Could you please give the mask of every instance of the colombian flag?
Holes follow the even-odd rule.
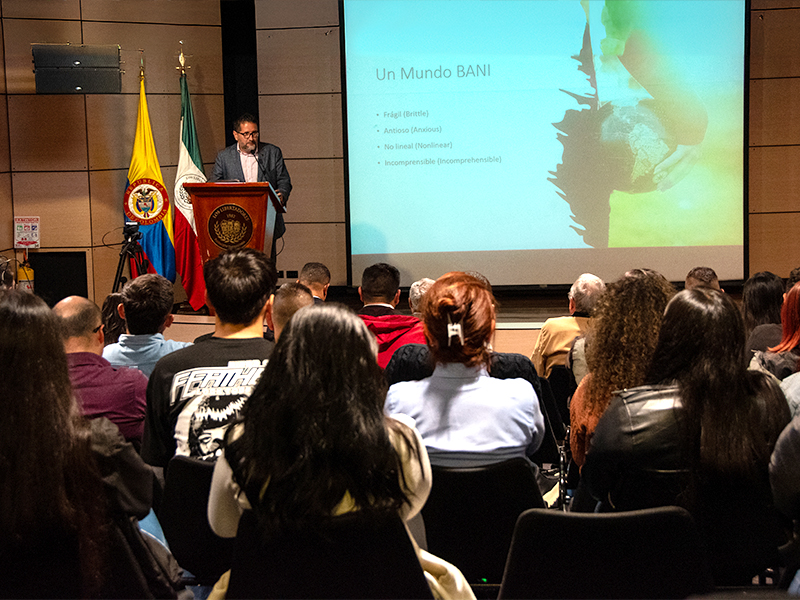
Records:
[[[201,258],[196,235],[196,225],[191,202],[189,195],[183,188],[183,183],[206,183],[190,98],[185,72],[180,77],[181,101],[181,130],[178,166],[173,197],[175,204],[174,238],[178,272],[192,308],[198,311],[205,303],[205,285]]]
[[[140,75],[140,92],[137,123],[133,151],[128,174],[128,184],[124,197],[124,210],[127,218],[139,222],[142,235],[140,243],[150,263],[149,272],[156,272],[174,282],[176,273],[173,234],[172,213],[168,194],[164,186],[163,179],[154,144],[145,94],[144,76],[143,71]],[[133,277],[143,274],[133,272]]]

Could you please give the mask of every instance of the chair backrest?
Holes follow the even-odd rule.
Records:
[[[332,518],[320,529],[279,534],[264,539],[253,511],[245,511],[239,524],[231,573],[226,598],[433,598],[406,529],[398,515],[369,516],[356,512]]]
[[[164,494],[158,517],[171,551],[181,567],[189,572],[202,584],[213,583],[230,567],[234,540],[219,537],[211,529],[207,515],[208,500],[215,463],[182,456],[174,456],[167,465]]]
[[[429,551],[457,566],[470,583],[497,583],[501,581],[506,558],[517,519],[522,512],[531,508],[545,508],[537,483],[535,466],[523,458],[516,458],[489,466],[468,468],[433,467],[432,490],[422,511],[425,523]]]
[[[706,555],[693,519],[685,509],[671,506],[626,512],[598,514],[586,513],[568,513],[546,510],[528,510],[520,516],[513,537],[499,598],[681,598],[710,591],[713,585]]]
[[[573,374],[565,365],[554,365],[551,369],[550,375],[547,379],[549,383],[560,415],[563,423],[570,423],[569,402],[570,398],[577,388]]]

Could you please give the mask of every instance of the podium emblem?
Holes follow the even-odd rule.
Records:
[[[208,221],[208,231],[211,241],[222,249],[234,249],[246,246],[253,236],[254,229],[252,218],[246,210],[239,205],[231,204],[225,204],[216,208],[211,214]]]

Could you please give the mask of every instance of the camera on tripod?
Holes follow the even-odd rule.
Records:
[[[142,238],[142,234],[139,230],[139,223],[134,221],[126,221],[123,230],[123,235],[125,242],[129,244],[137,241]]]

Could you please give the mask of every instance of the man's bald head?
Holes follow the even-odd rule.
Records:
[[[68,352],[83,351],[96,351],[98,342],[98,333],[100,338],[100,352],[102,352],[102,334],[100,330],[102,323],[102,316],[100,308],[93,302],[81,296],[70,296],[60,301],[54,306],[53,311],[59,318],[61,334]],[[76,346],[83,349],[75,350]]]

